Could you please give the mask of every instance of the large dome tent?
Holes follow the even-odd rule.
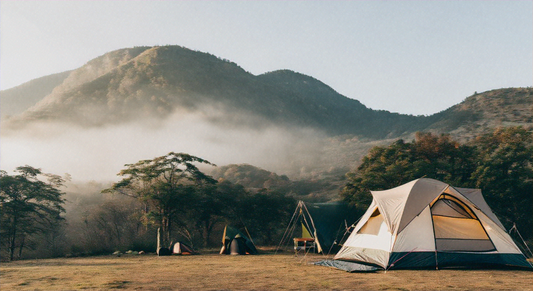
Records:
[[[433,268],[452,267],[515,267],[532,269],[531,265],[506,231],[504,227],[483,198],[481,190],[455,187],[433,179],[421,178],[392,189],[381,191],[371,191],[373,200],[366,212],[355,226],[351,234],[333,260],[321,264],[336,267],[349,271],[356,270],[358,264],[385,269]]]

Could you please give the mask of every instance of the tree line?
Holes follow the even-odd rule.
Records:
[[[264,245],[277,245],[280,236],[296,205],[295,199],[283,193],[264,189],[252,192],[239,185],[223,180],[215,180],[198,169],[197,164],[213,165],[207,161],[184,153],[172,153],[162,156],[128,165],[118,174],[123,178],[100,193],[108,197],[103,202],[83,208],[79,221],[67,221],[59,214],[64,213],[65,193],[60,190],[65,181],[58,176],[46,174],[29,166],[17,168],[17,175],[8,175],[5,171],[0,178],[1,190],[1,226],[2,260],[11,260],[25,257],[21,254],[26,250],[32,257],[69,256],[108,254],[118,250],[123,252],[129,250],[156,251],[156,232],[159,227],[162,233],[162,246],[169,246],[174,242],[183,241],[197,248],[220,247],[222,229],[227,223],[242,229],[250,234],[256,243]],[[39,178],[54,177],[53,183]],[[30,189],[32,183],[39,184]]]
[[[56,175],[44,173],[39,169],[28,166],[18,167],[13,175],[0,171],[0,254],[3,261],[27,257],[44,257],[106,254],[114,251],[138,250],[155,251],[157,227],[162,230],[162,244],[170,246],[171,242],[183,241],[197,248],[219,247],[223,227],[227,224],[245,228],[258,245],[277,245],[297,203],[291,193],[264,189],[255,192],[225,180],[215,180],[198,168],[215,166],[208,161],[188,154],[172,152],[166,155],[128,165],[119,173],[121,180],[92,195],[103,199],[76,212],[76,219],[65,220],[65,194],[62,188],[67,180]],[[481,188],[488,203],[506,227],[510,228],[515,224],[529,243],[533,238],[533,217],[531,208],[533,200],[533,176],[532,163],[533,151],[531,129],[519,127],[500,128],[462,144],[448,136],[428,133],[417,133],[413,141],[398,140],[390,145],[372,148],[356,169],[346,174],[346,183],[339,196],[362,214],[371,202],[370,190],[390,189],[421,177],[433,178],[458,187]]]

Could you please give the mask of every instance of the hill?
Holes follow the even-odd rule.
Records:
[[[161,47],[142,47],[115,51],[93,60],[70,74],[61,85],[30,109],[19,115],[8,120],[8,124],[18,126],[37,121],[50,120],[73,123],[85,126],[100,126],[127,122],[145,117],[165,118],[177,112],[207,112],[216,107],[217,114],[206,114],[213,122],[242,125],[244,119],[247,126],[260,126],[266,123],[294,127],[308,127],[320,130],[330,135],[354,134],[377,138],[399,135],[422,127],[424,118],[371,110],[355,100],[342,96],[326,85],[311,77],[285,70],[254,76],[233,63],[205,53],[197,52],[176,46]]]
[[[477,93],[465,99],[464,101],[430,117],[431,123],[425,130],[441,133],[448,133],[460,140],[467,140],[497,127],[518,126],[531,127],[533,124],[533,88],[509,88],[493,90],[481,93]]]
[[[44,98],[48,94],[52,93],[53,89],[62,84],[69,75],[70,71],[60,73],[42,77],[23,84],[22,85],[1,91],[0,104],[0,115],[2,118],[6,118],[10,116],[20,114],[31,107]]]
[[[345,181],[344,176],[345,171],[323,173],[319,176],[309,177],[311,176],[302,177],[297,180],[291,180],[285,175],[279,175],[273,172],[250,165],[246,164],[231,164],[212,169],[210,174],[216,179],[229,181],[233,183],[239,184],[252,191],[257,191],[262,189],[266,189],[283,193],[287,193],[297,199],[302,199],[306,201],[322,202],[337,199],[339,189],[343,186]]]
[[[270,124],[292,128],[311,128],[322,132],[329,136],[350,135],[362,138],[378,139],[408,136],[417,131],[431,131],[439,133],[452,133],[460,138],[508,124],[531,124],[532,88],[512,88],[495,90],[471,96],[461,103],[429,117],[405,115],[369,109],[358,101],[344,96],[325,84],[311,77],[287,70],[275,71],[256,76],[247,72],[233,62],[208,54],[177,46],[152,47],[138,47],[113,51],[91,61],[77,70],[43,78],[2,92],[2,104],[12,104],[15,96],[20,104],[12,108],[6,105],[2,106],[2,115],[7,126],[16,128],[34,122],[50,120],[75,124],[88,127],[125,123],[146,118],[164,119],[174,114],[200,114],[212,122],[229,126],[243,126],[251,128],[260,128]],[[31,103],[36,105],[21,114]],[[28,88],[33,88],[34,94],[28,94]]]

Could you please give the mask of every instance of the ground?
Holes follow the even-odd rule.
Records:
[[[80,289],[99,290],[119,289],[132,290],[532,290],[533,282],[533,272],[518,270],[419,270],[380,271],[373,273],[349,273],[328,267],[316,266],[309,263],[326,258],[320,255],[296,256],[290,253],[278,254],[269,253],[255,256],[232,256],[212,254],[160,257],[152,254],[138,255],[107,256],[84,258],[67,258],[18,261],[0,264],[0,290],[76,290]]]

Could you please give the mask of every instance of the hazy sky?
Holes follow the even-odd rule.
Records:
[[[317,78],[345,96],[359,100],[370,108],[410,114],[430,114],[446,109],[474,93],[498,88],[533,86],[533,1],[58,1],[18,1],[0,0],[0,89],[7,89],[35,78],[80,67],[88,61],[107,52],[126,47],[174,44],[209,53],[233,61],[249,72],[257,74],[280,69],[289,69]]]

